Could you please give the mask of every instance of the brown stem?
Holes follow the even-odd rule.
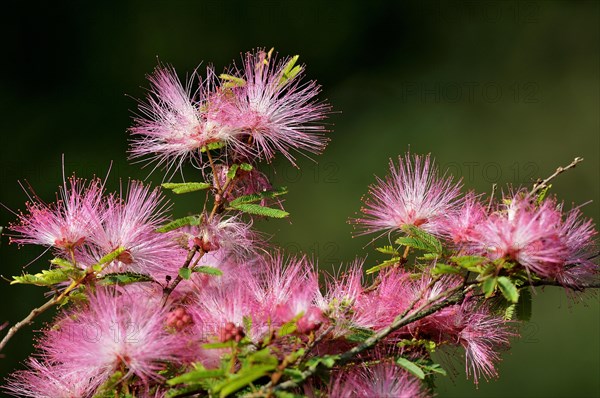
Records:
[[[576,157],[571,163],[566,166],[562,167],[558,167],[554,173],[545,179],[541,181],[539,180],[534,183],[533,187],[529,194],[531,196],[532,196],[539,191],[546,188],[549,182],[556,177],[567,170],[576,167],[576,165],[584,160],[584,159],[580,157]]]
[[[165,306],[167,302],[169,296],[181,281],[183,278],[178,274],[175,280],[170,284],[164,288],[163,293],[162,302],[161,306]],[[200,253],[199,259],[203,256],[205,252],[198,246],[194,245],[192,249],[190,249],[188,253],[185,261],[181,268],[188,268],[193,258],[198,250]]]
[[[33,309],[24,319],[18,322],[10,328],[0,343],[0,352],[5,347],[8,342],[20,329],[29,324],[33,322],[36,317],[50,308],[58,302],[54,296],[53,298],[48,301],[41,306]]]

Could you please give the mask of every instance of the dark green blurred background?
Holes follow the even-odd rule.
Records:
[[[351,227],[345,221],[360,208],[360,199],[374,175],[386,173],[388,158],[410,150],[419,153],[432,152],[440,165],[463,178],[466,188],[489,191],[492,183],[528,184],[533,177],[546,176],[578,155],[587,159],[580,167],[557,179],[552,190],[569,204],[594,200],[583,208],[586,215],[599,221],[600,83],[598,1],[533,1],[369,2],[269,1],[238,3],[215,1],[122,1],[35,5],[29,2],[4,3],[2,14],[2,56],[0,80],[0,157],[1,171],[0,202],[12,210],[22,209],[26,197],[16,181],[27,179],[42,198],[51,201],[61,180],[61,154],[65,154],[67,171],[86,177],[105,174],[110,161],[114,162],[108,185],[116,189],[119,178],[145,178],[147,173],[126,162],[127,133],[135,101],[123,94],[138,98],[144,95],[145,77],[160,60],[174,65],[182,77],[203,61],[212,63],[220,71],[242,52],[259,46],[274,47],[283,55],[300,54],[309,75],[324,86],[323,96],[334,106],[332,142],[317,164],[302,159],[300,171],[285,163],[275,164],[274,180],[291,189],[285,206],[292,214],[291,224],[281,220],[260,223],[260,229],[277,234],[272,240],[295,252],[304,251],[319,257],[322,269],[369,253],[369,237],[351,239]],[[457,377],[440,381],[439,397],[573,397],[600,396],[600,308],[597,296],[586,295],[586,304],[570,302],[560,288],[540,290],[535,298],[533,318],[500,366],[501,380],[481,384],[478,390],[464,378],[463,360],[454,360]],[[43,290],[1,283],[1,321],[15,322],[43,300]],[[37,323],[14,337],[0,363],[2,377],[28,355]],[[42,251],[8,246],[4,236],[0,248],[2,276],[14,275]],[[194,207],[201,195],[175,204],[178,215]],[[6,225],[15,217],[2,208],[0,225]],[[28,266],[31,273],[43,268],[44,260]],[[163,175],[156,173],[149,178],[157,184]],[[371,254],[367,261],[370,265],[377,258]]]

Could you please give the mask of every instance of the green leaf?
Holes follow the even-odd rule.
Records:
[[[296,76],[303,70],[302,66],[296,64],[299,58],[299,55],[295,55],[289,60],[283,68],[281,73],[281,77],[279,83],[280,85],[284,85],[291,80]]]
[[[375,333],[373,330],[367,328],[355,327],[350,327],[351,334],[350,332],[350,334],[346,336],[346,339],[353,342],[361,343],[368,339],[370,337]]]
[[[223,273],[220,269],[208,266],[198,266],[192,269],[193,272],[197,272],[216,276],[221,276],[224,274]]]
[[[189,280],[192,274],[192,270],[189,268],[183,267],[179,269],[178,273],[181,278],[185,280]]]
[[[253,194],[241,196],[235,199],[230,202],[230,206],[236,206],[240,204],[244,204],[253,203],[260,201],[264,199],[268,199],[283,195],[287,193],[287,187],[282,187],[277,189],[269,191],[261,192]]]
[[[504,312],[504,314],[503,318],[506,320],[510,320],[514,319],[515,315],[516,309],[517,304],[514,304],[514,303],[507,306]]]
[[[233,344],[230,340],[226,342],[222,342],[208,343],[202,345],[203,350],[204,349],[216,349],[231,348]]]
[[[255,204],[240,204],[234,205],[230,204],[231,208],[244,212],[261,216],[276,218],[283,218],[288,217],[289,213],[283,210],[266,207]]]
[[[377,251],[382,253],[385,254],[394,256],[398,256],[401,254],[392,246],[384,246],[382,247],[376,248]]]
[[[243,324],[244,330],[248,332],[252,330],[253,321],[251,315],[247,315],[243,317]]]
[[[497,278],[498,287],[504,296],[509,302],[513,303],[517,303],[519,300],[519,293],[517,288],[509,278],[505,276],[501,276]]]
[[[371,274],[380,271],[380,270],[396,264],[400,262],[401,261],[401,257],[393,257],[392,259],[386,260],[379,264],[366,270],[366,274]]]
[[[537,196],[536,203],[538,205],[540,205],[543,201],[547,194],[549,190],[552,186],[552,184],[549,184],[539,192]]]
[[[35,274],[24,274],[20,276],[12,276],[13,280],[9,284],[29,284],[39,286],[50,286],[67,281],[73,277],[83,274],[80,271],[73,269],[56,268],[49,270],[43,270],[39,273]]]
[[[208,189],[212,185],[204,182],[190,182],[188,183],[163,183],[162,186],[163,188],[172,190],[176,194],[180,194]]]
[[[208,151],[210,150],[214,150],[222,148],[227,144],[225,142],[217,141],[219,142],[214,142],[206,144],[205,146],[201,147],[200,151],[203,153]]]
[[[437,254],[442,254],[442,245],[440,241],[434,236],[413,225],[405,225],[401,228],[414,240],[407,240],[407,241],[419,246],[411,246],[408,244],[404,244],[406,246],[412,247],[429,252]],[[397,241],[398,244],[403,244]],[[402,238],[398,239],[401,240]]]
[[[130,272],[125,272],[121,273],[111,273],[104,276],[99,280],[102,285],[114,285],[112,284],[124,285],[139,282],[151,282],[155,280],[150,276],[145,274]]]
[[[455,256],[450,258],[450,260],[460,267],[472,272],[481,273],[483,269],[482,265],[487,263],[489,261],[487,258],[478,256]]]
[[[416,364],[407,359],[402,357],[398,357],[395,362],[400,366],[404,368],[411,373],[417,377],[422,380],[425,378],[425,374],[421,368]]]
[[[447,274],[459,274],[461,273],[461,269],[453,266],[441,263],[436,263],[434,267],[431,271],[431,275],[436,276]]]
[[[213,389],[213,393],[218,393],[221,398],[225,397],[245,387],[256,380],[267,375],[270,372],[276,369],[277,365],[258,365],[245,369],[243,369],[226,380],[216,385]]]
[[[124,377],[123,372],[119,371],[115,371],[102,385],[97,388],[96,393],[94,393],[93,398],[107,398],[114,397],[114,391],[118,384]]]
[[[169,232],[176,229],[180,228],[184,226],[195,226],[199,225],[201,221],[201,217],[196,215],[192,216],[188,216],[181,218],[175,220],[155,230],[162,233]]]
[[[242,87],[246,85],[246,81],[244,79],[226,74],[222,74],[218,76],[222,81],[223,79],[222,87],[229,88],[238,87]]]
[[[56,265],[63,268],[72,269],[76,267],[69,261],[61,258],[55,258],[51,260],[50,259],[50,263],[54,265]]]
[[[302,381],[304,377],[303,373],[301,370],[294,368],[285,368],[283,372],[285,376],[286,376],[295,381]]]
[[[519,291],[520,295],[519,297],[519,301],[516,308],[516,315],[517,319],[524,321],[530,321],[532,314],[532,298],[531,293],[528,287],[524,287]]]
[[[322,365],[330,369],[333,367],[340,356],[338,355],[326,355],[322,356],[311,357],[306,363],[307,367],[314,369],[318,366]]]
[[[109,263],[113,261],[127,250],[123,247],[119,247],[101,258],[97,263],[92,266],[93,270],[98,272],[101,271],[104,265]]]
[[[227,178],[231,180],[231,179],[235,178],[235,176],[239,167],[239,165],[238,164],[234,164],[230,166],[227,172]]]
[[[251,164],[247,163],[241,163],[239,167],[240,167],[241,170],[246,171],[250,171],[254,168],[253,167]]]
[[[201,369],[195,370],[181,375],[173,378],[166,382],[170,385],[174,385],[186,383],[188,384],[195,383],[207,378],[217,378],[225,376],[225,372],[221,369]]]
[[[277,333],[278,336],[281,337],[289,335],[297,331],[297,324],[296,320],[292,320],[294,321],[287,322],[282,325],[279,329]]]
[[[435,363],[431,363],[431,364],[421,366],[424,371],[428,373],[436,373],[445,376],[447,376],[447,372],[439,364]]]
[[[494,293],[496,289],[497,285],[497,278],[495,277],[488,277],[483,281],[482,286],[482,290],[485,295],[486,299],[487,298],[491,297]]]

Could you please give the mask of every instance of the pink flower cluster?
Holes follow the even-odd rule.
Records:
[[[172,68],[159,66],[150,78],[152,86],[147,101],[140,104],[140,114],[131,130],[133,137],[131,148],[131,158],[148,158],[159,166],[176,172],[188,160],[201,167],[206,166],[202,154],[210,145],[225,146],[229,157],[240,159],[265,160],[270,161],[278,151],[295,165],[294,152],[319,154],[326,146],[328,139],[322,135],[326,129],[317,123],[329,112],[329,106],[316,100],[320,88],[314,81],[302,82],[303,67],[295,65],[296,58],[278,60],[271,52],[259,51],[244,54],[241,67],[232,66],[227,74],[217,76],[213,68],[209,66],[206,79],[198,78],[198,87],[194,89],[195,75],[183,85]]]
[[[384,179],[378,179],[371,187],[362,210],[364,217],[353,220],[360,229],[361,233],[399,233],[408,225],[418,227],[436,236],[455,248],[459,254],[487,257],[491,260],[503,259],[515,263],[531,275],[553,279],[571,288],[577,288],[598,278],[598,267],[593,261],[596,248],[595,237],[597,233],[592,220],[584,219],[578,208],[564,212],[564,206],[551,197],[540,201],[523,189],[482,203],[481,197],[472,192],[460,196],[460,182],[454,183],[450,177],[439,177],[437,170],[430,158],[407,154],[404,158],[400,158],[398,164],[390,163],[390,174]]]

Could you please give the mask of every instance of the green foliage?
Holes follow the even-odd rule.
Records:
[[[541,204],[547,195],[547,194],[549,190],[552,186],[552,184],[549,184],[545,187],[538,193],[536,201],[536,204],[539,205]]]
[[[190,372],[186,373],[168,380],[167,384],[171,385],[184,384],[191,384],[200,382],[204,379],[211,378],[218,378],[226,376],[224,370],[220,369],[206,369],[200,366],[194,370]]]
[[[287,62],[282,71],[280,79],[279,84],[283,86],[284,85],[291,80],[296,76],[303,70],[302,66],[296,64],[299,58],[299,55],[295,55]]]
[[[272,371],[276,369],[277,364],[273,364],[271,365],[259,365],[246,368],[242,368],[239,372],[232,375],[225,380],[215,385],[212,390],[213,393],[218,393],[219,397],[223,398],[247,386],[253,382],[267,375]]]
[[[186,183],[163,183],[162,186],[163,188],[172,190],[172,192],[176,194],[180,194],[203,190],[210,188],[212,185],[204,182],[190,182]]]
[[[386,254],[394,256],[400,256],[400,253],[392,246],[384,246],[382,247],[376,248],[376,250],[384,254]]]
[[[497,283],[500,290],[504,296],[509,302],[513,303],[517,303],[519,300],[519,292],[517,288],[509,278],[505,276],[501,276],[497,278]]]
[[[220,269],[208,266],[196,266],[198,267],[191,268],[183,267],[179,269],[178,273],[181,278],[186,280],[190,279],[193,272],[203,273],[209,275],[218,276],[222,276],[223,272]]]
[[[222,87],[227,88],[242,87],[246,85],[246,81],[244,79],[226,74],[221,74],[220,73],[219,78],[224,81],[221,83]]]
[[[51,259],[50,262],[51,264],[60,267],[67,269],[75,268],[75,266],[69,261],[65,259],[56,257],[58,258]]]
[[[223,148],[226,144],[225,142],[217,141],[219,142],[215,142],[209,143],[201,148],[200,150],[203,154],[204,153],[211,150],[215,150]]]
[[[349,341],[354,342],[361,343],[365,341],[370,337],[374,335],[376,333],[372,330],[367,328],[352,326],[349,328],[352,334],[347,335],[346,338]]]
[[[101,258],[97,263],[92,266],[92,269],[97,272],[99,272],[103,269],[104,265],[109,263],[113,261],[126,251],[127,250],[123,247],[119,247]]]
[[[386,260],[379,264],[366,270],[366,274],[371,274],[377,272],[381,270],[399,263],[402,259],[401,257],[393,257],[392,259]]]
[[[247,213],[266,217],[277,218],[286,218],[289,214],[288,212],[278,209],[271,208],[255,204],[238,204],[234,205],[230,204],[230,208],[241,211]]]
[[[208,343],[202,344],[202,348],[205,349],[219,349],[230,348],[234,345],[232,341],[228,341],[226,342],[222,342]]]
[[[446,274],[459,274],[461,273],[461,269],[454,266],[442,263],[436,263],[432,270],[431,271],[431,275],[434,276],[438,276]]]
[[[340,355],[326,355],[322,356],[318,356],[312,357],[306,362],[306,366],[311,369],[314,369],[319,366],[323,366],[329,369],[333,367],[338,359],[339,359]]]
[[[208,266],[197,266],[192,269],[193,273],[194,272],[202,273],[215,276],[221,276],[224,274],[223,273],[220,269]]]
[[[442,253],[442,243],[434,236],[413,225],[404,225],[402,229],[406,232],[408,236],[399,238],[395,243],[424,251],[429,253],[440,254]]]
[[[234,164],[229,167],[226,177],[231,180],[234,179],[237,174],[237,171],[240,170],[247,171],[251,171],[253,168],[253,166],[247,163],[243,163],[239,164]]]
[[[100,284],[105,285],[124,285],[139,282],[153,282],[154,280],[151,276],[144,274],[137,273],[131,272],[124,272],[120,273],[113,273],[107,274],[100,279]]]
[[[230,206],[235,206],[241,204],[245,204],[254,203],[260,201],[264,199],[268,199],[283,195],[288,192],[287,187],[282,187],[269,191],[261,192],[253,194],[241,196],[235,199],[230,202]]]
[[[424,372],[418,365],[411,361],[407,359],[402,357],[398,357],[396,360],[396,363],[411,373],[415,376],[422,380],[426,377]]]
[[[494,293],[496,289],[497,285],[497,277],[493,277],[491,276],[483,280],[481,287],[483,292],[486,298],[487,298],[491,297]]]
[[[115,391],[118,385],[124,376],[123,372],[119,371],[115,371],[97,390],[97,391],[93,396],[93,398],[112,398],[116,396]]]
[[[169,232],[175,230],[184,226],[195,226],[200,225],[201,221],[201,216],[195,215],[191,216],[188,216],[177,219],[161,227],[155,231],[163,233]]]
[[[486,257],[474,256],[454,256],[449,259],[459,267],[463,268],[471,272],[479,273],[483,272],[485,264],[490,261]]]
[[[181,278],[185,280],[189,280],[192,274],[192,269],[185,267],[183,267],[179,269],[178,273]]]
[[[20,276],[12,276],[13,280],[9,284],[29,284],[39,286],[50,286],[70,280],[83,274],[82,272],[73,268],[69,269],[61,268],[56,268],[49,270],[43,270],[39,273],[35,274],[24,274]]]

